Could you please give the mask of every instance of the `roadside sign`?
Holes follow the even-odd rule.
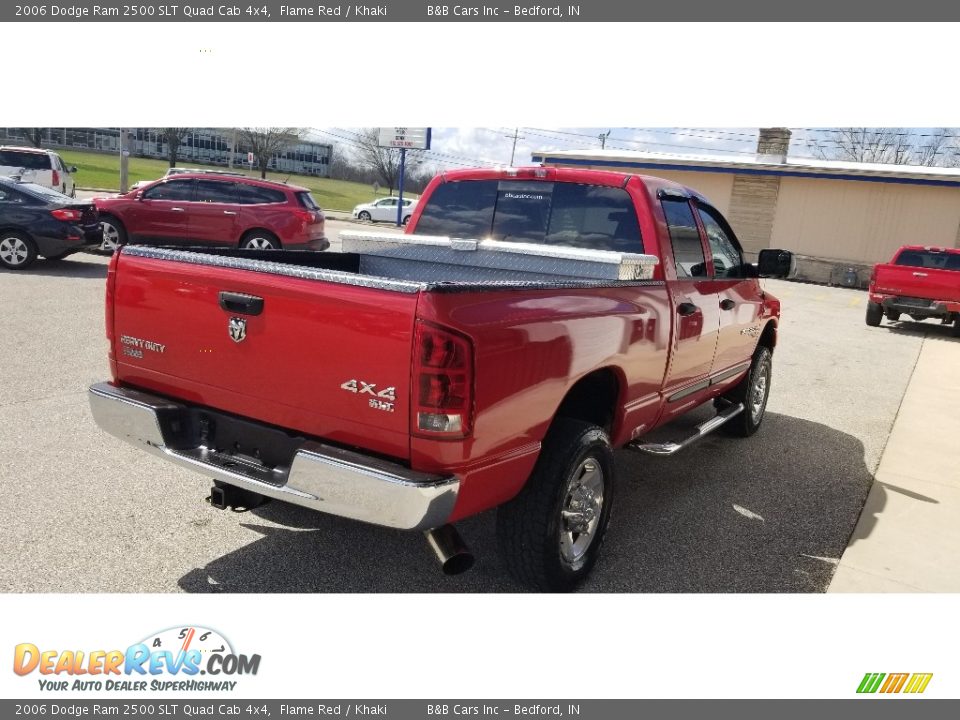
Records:
[[[390,127],[390,128],[379,128],[379,146],[392,148],[428,150],[431,144],[431,128]]]
[[[252,152],[248,152],[247,157],[248,164],[253,165],[255,158],[254,153]]]

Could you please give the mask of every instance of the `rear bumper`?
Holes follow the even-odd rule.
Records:
[[[951,313],[960,313],[960,302],[943,300],[932,300],[902,296],[887,295],[872,293],[870,297],[870,301],[881,305],[885,311],[898,312],[914,316],[941,317]]]
[[[227,484],[317,511],[393,528],[409,530],[426,530],[446,524],[456,502],[460,481],[455,477],[420,473],[381,459],[314,441],[303,441],[296,450],[288,467],[280,466],[269,468],[249,458],[206,447],[188,433],[191,407],[144,392],[101,383],[89,387],[89,400],[94,419],[103,430],[143,450]]]
[[[67,251],[78,250],[87,247],[98,245],[102,242],[102,230],[99,225],[93,228],[72,224],[58,223],[54,226],[47,228],[46,231],[33,232],[32,236],[36,243],[40,255],[58,255]]]

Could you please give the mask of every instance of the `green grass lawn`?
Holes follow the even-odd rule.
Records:
[[[372,200],[375,196],[372,186],[358,183],[299,175],[290,175],[279,173],[267,173],[267,179],[282,182],[286,180],[290,183],[308,188],[322,208],[334,210],[351,210],[355,205]],[[66,165],[75,165],[78,169],[75,179],[78,187],[119,190],[119,156],[115,155],[69,150],[58,150]],[[169,166],[168,161],[131,157],[128,166],[129,183],[160,178]],[[227,168],[202,165],[190,162],[179,162],[182,167],[210,168],[223,170]],[[234,170],[255,177],[259,177],[259,171],[251,172],[239,167]],[[384,196],[388,193],[382,188],[376,195]]]

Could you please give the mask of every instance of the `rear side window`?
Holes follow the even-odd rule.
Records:
[[[664,197],[661,202],[668,226],[678,277],[694,278],[707,277],[707,269],[698,227],[688,199],[680,198]]]
[[[905,250],[900,253],[895,262],[896,265],[922,268],[960,271],[960,253],[951,253],[922,250]]]
[[[283,203],[287,201],[287,196],[283,191],[254,185],[239,184],[239,196],[241,204],[254,204]]]
[[[8,150],[0,150],[0,166],[10,166],[32,170],[50,170],[52,166],[50,157],[43,153],[36,153]]]
[[[296,194],[299,204],[304,207],[311,210],[320,210],[321,208],[309,192],[297,192]]]
[[[213,180],[197,180],[194,199],[198,202],[215,203],[223,203],[234,204],[238,203],[238,188],[237,183]]]
[[[192,201],[194,180],[176,180],[157,184],[144,191],[143,198],[147,200],[186,201]]]
[[[450,182],[438,186],[428,200],[417,227],[417,233],[425,234],[566,246],[640,253],[643,249],[637,218],[630,195],[621,188],[585,184],[506,180]]]

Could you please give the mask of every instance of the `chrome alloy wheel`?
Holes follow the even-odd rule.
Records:
[[[768,355],[755,369],[750,390],[747,398],[751,419],[754,424],[758,424],[764,413],[769,391],[771,368],[771,363]]]
[[[25,242],[20,238],[15,236],[0,238],[0,257],[9,267],[16,267],[25,263],[29,255],[29,250]]]
[[[247,249],[270,250],[276,247],[270,239],[263,237],[253,237],[244,244]]]
[[[560,552],[563,560],[576,569],[577,565],[583,562],[597,533],[603,508],[604,490],[604,475],[600,465],[593,457],[587,457],[580,464],[572,475],[565,491],[560,524]]]
[[[100,247],[102,251],[114,252],[119,245],[119,231],[116,226],[111,223],[106,221],[101,221],[102,237],[102,241]]]

